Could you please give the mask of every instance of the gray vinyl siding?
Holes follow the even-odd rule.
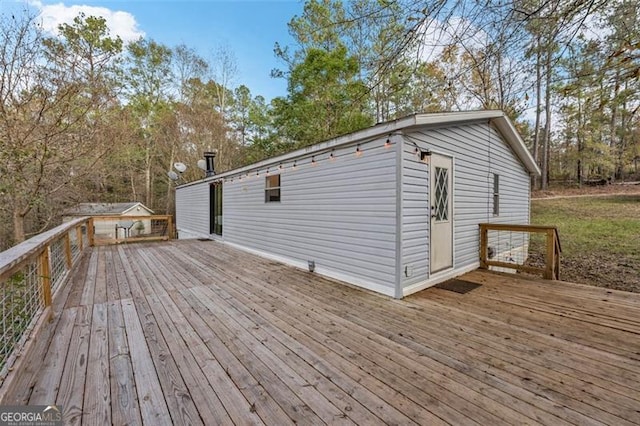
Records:
[[[395,205],[396,189],[394,148],[384,148],[385,138],[360,145],[365,154],[359,157],[354,156],[355,145],[336,149],[336,160],[328,160],[328,153],[314,156],[318,164],[312,167],[309,157],[299,159],[295,170],[290,169],[290,162],[281,173],[281,201],[265,203],[265,170],[260,170],[260,176],[255,176],[255,171],[250,172],[250,177],[226,182],[224,188],[224,241],[286,258],[305,265],[308,260],[315,260],[317,272],[343,276],[353,283],[373,287],[387,294],[393,294],[395,286]],[[271,167],[271,174],[280,173],[276,167]]]
[[[193,238],[207,236],[209,235],[209,183],[201,183],[176,189],[176,226],[179,238]]]
[[[403,147],[402,208],[402,283],[403,287],[423,281],[429,277],[429,229],[430,225],[429,184],[429,172],[428,165],[422,162],[415,153],[416,146],[405,139]]]
[[[429,202],[428,197],[429,180],[428,167],[413,152],[416,143],[422,149],[429,149],[437,153],[453,156],[454,162],[454,205],[454,268],[460,269],[478,262],[479,236],[478,223],[511,223],[528,224],[530,215],[529,190],[529,175],[520,161],[495,129],[486,122],[420,130],[407,133],[403,161],[403,209],[402,262],[404,266],[409,265],[413,272],[411,277],[402,276],[404,287],[426,280],[429,276],[428,253]],[[493,216],[493,173],[500,174],[500,216]]]

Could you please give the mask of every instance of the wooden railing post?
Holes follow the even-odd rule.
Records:
[[[554,279],[555,262],[556,254],[555,231],[552,227],[546,231],[546,268],[544,274],[544,278],[550,280]]]
[[[82,229],[82,225],[80,225],[76,227],[76,237],[79,250],[81,253],[83,250],[83,242]]]
[[[88,221],[87,226],[87,230],[88,240],[89,246],[93,247],[94,245],[94,220],[92,216]]]
[[[487,261],[488,243],[488,231],[486,227],[482,224],[480,224],[480,269],[488,269]]]
[[[173,216],[169,215],[167,217],[167,227],[168,239],[173,239],[174,237],[173,228],[172,217]]]
[[[50,307],[52,303],[51,282],[51,275],[50,258],[49,254],[50,248],[49,244],[47,244],[42,252],[39,257],[40,262],[40,283],[41,281],[43,299],[45,307]]]
[[[553,251],[555,254],[555,263],[554,261],[555,270],[554,279],[559,280],[560,278],[560,237],[558,234],[558,230],[554,228],[553,235]]]
[[[559,280],[560,258],[562,252],[557,227],[549,226],[509,224],[479,223],[480,235],[480,254],[479,258],[480,268],[485,269],[493,267],[513,269],[519,271],[540,274],[546,279],[553,280]],[[511,259],[505,260],[489,258],[489,242],[493,246],[494,242],[499,245],[501,237],[500,232],[507,232],[526,233],[530,237],[524,240],[525,247],[528,251],[532,232],[546,236],[544,246],[539,248],[538,251],[544,253],[545,263],[543,267],[526,264],[526,257],[518,261]],[[490,230],[498,235],[492,233],[490,240],[489,236]],[[525,255],[529,257],[530,253]]]
[[[71,271],[72,263],[72,251],[71,247],[70,230],[65,233],[64,239],[65,247],[65,254],[67,269]]]

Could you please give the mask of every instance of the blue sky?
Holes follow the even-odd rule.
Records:
[[[201,56],[210,59],[217,48],[224,46],[235,56],[238,74],[231,83],[234,87],[243,84],[249,87],[253,95],[263,95],[267,100],[286,94],[286,80],[274,79],[269,76],[271,69],[285,66],[273,54],[274,44],[289,45],[294,43],[288,33],[287,24],[291,18],[302,13],[303,2],[296,0],[264,0],[245,1],[231,0],[169,1],[165,0],[103,1],[98,0],[72,1],[29,0],[28,5],[41,14],[46,27],[56,28],[59,23],[68,22],[81,10],[87,14],[104,16],[113,32],[119,35],[125,40],[132,40],[141,35],[172,47],[183,43],[196,49]],[[7,12],[10,8],[23,6],[25,2],[0,0],[0,12]]]

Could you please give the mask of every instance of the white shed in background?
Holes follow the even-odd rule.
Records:
[[[128,218],[118,219],[113,219],[97,221],[94,226],[94,234],[97,239],[119,239],[127,237],[146,235],[151,232],[151,220],[140,219],[140,220],[131,219],[130,216],[148,216],[153,215],[153,211],[140,202],[128,202],[124,203],[80,203],[73,207],[66,210],[63,214],[63,222],[66,222],[74,218],[86,216],[129,216]]]
[[[394,297],[399,298],[479,267],[479,222],[528,224],[530,212],[530,176],[540,171],[511,122],[500,110],[453,113],[418,114],[382,124],[238,169],[179,186],[176,193],[176,224],[179,238],[210,238],[305,269],[313,262],[315,272]]]

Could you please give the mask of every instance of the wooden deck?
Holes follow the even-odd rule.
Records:
[[[433,288],[400,301],[373,294],[211,242],[177,241],[94,248],[85,258],[64,292],[55,296],[55,318],[38,337],[14,387],[1,403],[62,404],[66,423],[115,424],[368,424],[596,424],[627,425],[640,423],[640,295],[557,282],[527,281],[511,276],[476,271],[461,278],[483,286],[464,294]]]

